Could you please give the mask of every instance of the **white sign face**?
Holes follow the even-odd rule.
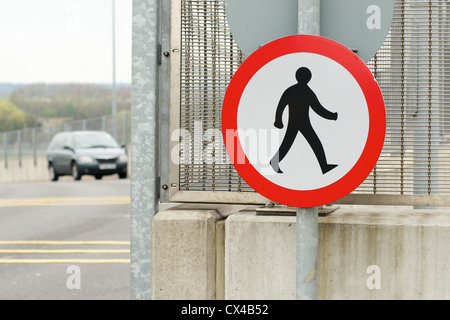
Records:
[[[393,16],[395,0],[321,0],[320,7],[320,35],[338,42],[347,47],[356,51],[358,55],[363,61],[368,62],[380,48],[389,32]],[[234,38],[240,48],[247,57],[262,46],[276,39],[298,33],[298,0],[226,0],[227,19]]]
[[[283,56],[268,63],[254,75],[243,92],[240,102],[237,120],[238,132],[245,154],[256,170],[269,181],[286,188],[296,190],[311,190],[325,187],[341,179],[358,161],[366,144],[369,125],[368,107],[362,90],[351,74],[338,63],[324,56],[312,53],[295,53]],[[329,111],[338,115],[337,120],[323,118],[311,106],[303,106],[307,109],[302,116],[309,115],[309,120],[297,118],[294,112],[295,105],[284,106],[282,117],[283,128],[279,129],[274,126],[276,119],[277,107],[284,93],[290,88],[297,86],[296,72],[301,67],[309,69],[312,75],[311,80],[306,85],[311,91],[304,89],[305,93],[299,93],[298,99],[311,100],[309,96],[313,92],[321,106]],[[275,171],[270,162],[281,146],[289,130],[295,132],[296,136],[286,155],[279,162],[279,167],[283,173]],[[321,169],[323,162],[338,165],[324,175]],[[311,147],[310,142],[316,139],[314,133],[323,146]],[[325,153],[325,160],[318,158],[315,153]]]

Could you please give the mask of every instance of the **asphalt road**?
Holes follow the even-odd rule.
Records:
[[[130,198],[130,181],[112,178],[98,181],[86,178],[81,181],[74,181],[67,179],[57,182],[0,185],[0,300],[74,300],[128,300],[130,296],[130,242]]]

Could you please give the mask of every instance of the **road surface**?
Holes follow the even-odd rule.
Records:
[[[91,300],[102,299],[127,300],[131,297],[129,292],[130,284],[130,242],[130,180],[108,179],[98,181],[87,178],[81,181],[74,181],[67,179],[57,182],[13,184],[0,184],[0,300],[49,300],[70,299]]]

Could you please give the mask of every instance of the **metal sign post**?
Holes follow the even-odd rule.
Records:
[[[318,246],[318,207],[310,208],[297,208],[296,217],[296,300],[317,300],[317,268]],[[298,30],[299,34],[303,34],[320,35],[320,0],[298,0]]]
[[[130,296],[132,300],[150,300],[152,296],[151,276],[151,230],[152,218],[159,210],[159,197],[157,185],[159,155],[158,144],[158,104],[159,92],[158,88],[159,60],[159,12],[161,1],[155,0],[140,1],[133,0],[133,66],[132,115],[131,121],[132,127],[132,135],[131,139],[132,155],[131,160],[133,169],[131,173],[131,210],[130,227],[131,231],[130,276]]]
[[[318,245],[318,207],[313,207],[311,208],[297,208],[296,219],[296,300],[317,300],[317,267]]]

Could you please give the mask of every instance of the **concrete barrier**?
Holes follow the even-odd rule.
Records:
[[[0,159],[0,183],[12,183],[35,182],[49,181],[48,165],[46,156],[36,156],[36,163],[31,156],[22,157],[20,164],[17,158],[9,157],[5,165],[4,159]],[[64,176],[59,178],[62,180],[71,180],[71,176]],[[128,158],[128,175],[130,175],[131,164]],[[82,179],[95,179],[91,176],[85,175]],[[129,150],[127,155],[130,155]],[[117,178],[117,175],[113,176]],[[107,179],[109,176],[105,176]]]
[[[224,299],[224,293],[224,223],[223,219],[233,213],[241,210],[244,206],[214,205],[199,204],[194,207],[190,205],[182,205],[162,211],[155,216],[152,222],[152,299],[175,300],[205,300]]]
[[[249,210],[230,216],[225,223],[225,299],[230,300],[253,299],[251,300],[265,299],[295,299],[295,291],[296,287],[295,272],[296,256],[295,252],[296,230],[295,217],[273,216],[256,216],[255,210]]]
[[[21,160],[21,166],[17,158],[9,158],[7,161],[7,165],[5,168],[5,163],[4,159],[0,160],[0,183],[13,183],[28,182],[49,181],[49,177],[47,167],[47,161],[45,156],[41,156],[36,158],[36,163],[34,163],[33,157],[23,157]]]
[[[176,300],[192,299],[199,300],[211,300],[216,298],[216,260],[215,235],[216,223],[221,217],[213,210],[168,210],[156,215],[152,222],[152,293],[153,299]]]
[[[155,299],[259,299],[295,299],[295,262],[296,220],[294,216],[258,216],[253,207],[224,216],[211,208],[204,213],[185,205],[182,209],[159,213],[155,218],[153,226],[153,286]],[[329,216],[319,218],[318,289],[319,299],[450,299],[450,276],[448,272],[450,265],[450,214],[443,210],[423,210],[364,207],[342,207]],[[211,258],[214,249],[216,258]],[[215,277],[212,282],[214,269]]]

